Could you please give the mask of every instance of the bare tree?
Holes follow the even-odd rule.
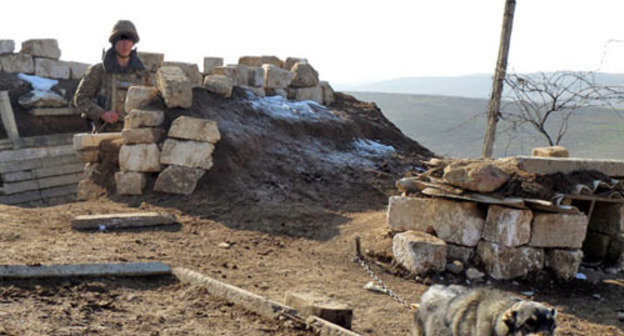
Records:
[[[594,107],[609,107],[615,109],[615,105],[624,101],[624,87],[603,85],[597,83],[594,72],[582,72],[561,71],[549,73],[540,73],[528,75],[508,74],[505,79],[506,89],[506,104],[501,110],[501,119],[510,124],[509,129],[515,130],[527,124],[547,140],[550,146],[558,145],[568,130],[570,118],[579,110]]]

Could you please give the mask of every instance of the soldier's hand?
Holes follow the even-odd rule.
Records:
[[[119,115],[114,111],[106,111],[100,115],[100,119],[101,119],[106,122],[111,123],[111,124],[117,122],[119,119]]]

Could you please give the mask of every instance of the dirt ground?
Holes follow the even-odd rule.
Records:
[[[180,207],[116,201],[104,198],[94,201],[34,209],[0,206],[0,264],[33,264],[144,261],[161,261],[174,266],[186,267],[281,302],[286,290],[314,290],[349,304],[354,308],[353,330],[364,335],[408,335],[412,314],[388,296],[364,290],[363,286],[372,279],[353,260],[354,236],[361,236],[364,249],[387,252],[391,241],[385,230],[385,211],[341,212],[284,205],[283,210],[266,217],[266,210],[235,206],[226,212],[221,204],[206,204],[193,215],[181,211]],[[80,279],[61,281],[0,282],[0,317],[5,335],[197,335],[304,335],[308,333],[264,319],[211,297],[200,288],[178,283],[175,278],[153,278],[149,279]],[[533,299],[555,307],[559,310],[557,335],[624,335],[624,325],[616,319],[618,310],[624,309],[624,277],[621,275],[595,286],[581,281],[565,284],[557,283],[547,278],[536,282],[490,282],[491,286],[522,296],[521,291],[535,291]],[[75,232],[69,228],[69,219],[76,215],[136,211],[147,210],[172,213],[178,217],[180,225],[141,230],[106,232]],[[466,280],[443,274],[418,280],[395,276],[374,268],[391,289],[411,302],[417,302],[421,293],[434,283],[460,283]],[[231,243],[228,249],[217,247],[222,242]]]

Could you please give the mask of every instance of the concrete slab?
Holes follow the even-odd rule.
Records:
[[[557,173],[557,172],[566,173],[582,170],[595,170],[610,176],[615,176],[624,177],[624,160],[608,160],[594,159],[576,158],[542,157],[519,156],[501,159],[512,163],[522,170],[531,173],[543,175]]]
[[[0,278],[16,278],[20,279],[27,278],[43,278],[76,277],[84,276],[93,277],[114,276],[127,277],[165,275],[171,274],[171,269],[168,265],[158,262],[150,262],[146,263],[90,264],[70,264],[48,265],[37,266],[11,265],[0,266]]]
[[[42,198],[41,194],[39,190],[33,190],[35,191],[30,191],[22,193],[14,194],[10,195],[0,196],[0,204],[6,204],[11,205],[23,203],[33,201],[39,200]]]
[[[75,153],[74,154],[72,150],[72,154],[61,156],[52,157],[35,159],[29,159],[18,161],[8,162],[4,163],[0,163],[0,173],[4,173],[21,171],[59,165],[76,163],[80,163]]]
[[[41,196],[45,199],[64,196],[70,195],[74,195],[74,197],[77,193],[77,183],[74,183],[69,185],[40,190]]]
[[[76,155],[72,145],[64,145],[62,146],[48,147],[34,148],[30,148],[0,152],[0,163],[25,160],[32,159],[36,159],[59,156],[72,155]]]
[[[86,215],[74,217],[71,221],[71,227],[78,230],[101,229],[101,228],[110,229],[129,227],[137,227],[173,224],[177,222],[176,218],[172,215],[156,213],[157,212],[146,212],[140,213],[135,213],[110,214],[100,215]]]

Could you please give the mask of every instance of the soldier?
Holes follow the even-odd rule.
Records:
[[[90,67],[81,81],[74,96],[74,103],[80,112],[83,118],[90,120],[94,131],[98,131],[105,127],[107,131],[119,131],[122,127],[122,123],[118,121],[124,116],[124,105],[126,93],[129,87],[135,85],[147,85],[149,80],[146,75],[145,67],[133,47],[139,40],[139,36],[133,22],[125,20],[120,20],[114,26],[109,39],[111,46],[103,55],[103,61]]]

